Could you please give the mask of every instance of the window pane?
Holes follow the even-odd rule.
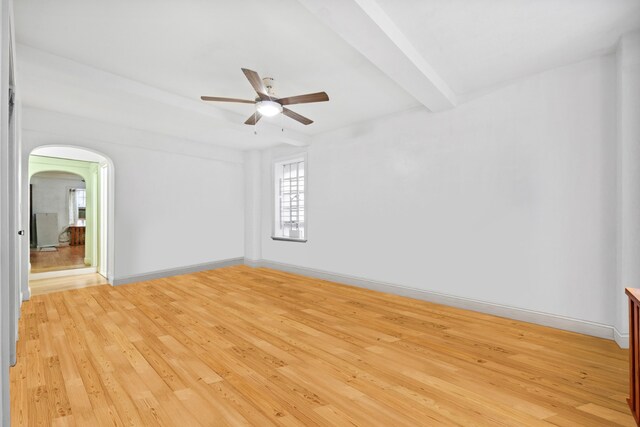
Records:
[[[276,180],[277,189],[276,204],[276,221],[275,234],[279,237],[286,237],[303,239],[305,235],[304,228],[304,161],[296,161],[278,165],[276,169],[277,173]]]

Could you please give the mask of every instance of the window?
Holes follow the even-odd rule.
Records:
[[[305,158],[297,158],[289,160],[275,163],[274,168],[275,202],[274,228],[273,239],[300,241],[305,242],[307,237],[305,214]]]
[[[75,224],[79,221],[84,221],[86,218],[86,190],[81,188],[70,188],[69,191],[69,224]]]

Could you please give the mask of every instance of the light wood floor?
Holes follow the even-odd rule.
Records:
[[[610,341],[269,270],[240,266],[117,287],[101,286],[37,296],[26,302],[20,324],[17,366],[11,369],[12,426],[73,425],[95,426],[132,425],[331,426],[538,425],[583,426],[634,425],[625,402],[627,391],[627,353]]]
[[[68,276],[34,280],[29,281],[31,296],[43,295],[49,293],[100,285],[108,284],[107,279],[99,274],[96,273],[71,276]]]
[[[73,269],[87,267],[84,263],[85,249],[85,245],[78,245],[74,246],[63,246],[54,251],[41,251],[37,249],[31,249],[30,254],[31,272],[35,273]]]

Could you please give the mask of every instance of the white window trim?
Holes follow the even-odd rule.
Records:
[[[309,218],[309,200],[308,196],[309,180],[308,157],[306,151],[297,153],[282,157],[273,158],[271,162],[271,178],[270,182],[271,192],[271,239],[275,241],[280,241],[304,243],[308,242]],[[305,239],[299,239],[286,237],[276,236],[276,229],[275,225],[276,221],[276,204],[275,206],[276,194],[275,182],[276,176],[276,165],[283,163],[291,162],[297,160],[301,160],[304,162],[305,172],[305,180],[304,184],[305,190],[305,205],[304,209],[305,225],[304,231]]]

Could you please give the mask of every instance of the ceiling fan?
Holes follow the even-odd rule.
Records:
[[[256,71],[242,68],[243,72],[256,92],[258,96],[253,100],[219,97],[201,96],[202,101],[230,102],[251,104],[255,104],[257,110],[244,123],[248,125],[254,125],[264,116],[271,117],[281,113],[305,125],[313,124],[313,121],[285,107],[286,106],[296,104],[321,102],[328,101],[330,97],[324,92],[320,92],[302,95],[283,98],[276,97],[273,91],[273,79],[269,78],[261,79]]]

